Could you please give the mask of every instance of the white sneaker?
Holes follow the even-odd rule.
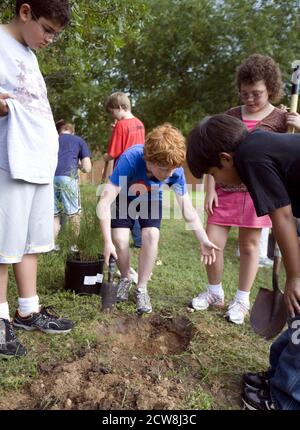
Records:
[[[230,322],[237,324],[243,324],[245,317],[248,313],[249,309],[249,306],[245,305],[245,304],[235,299],[229,304],[227,311],[225,315],[225,318]]]
[[[79,247],[78,249],[77,245],[71,245],[70,248],[70,252],[74,252],[75,253],[79,252]]]
[[[259,263],[258,267],[262,267],[271,268],[273,267],[273,260],[272,260],[267,257],[263,257],[259,258]]]
[[[204,310],[208,309],[209,306],[213,306],[219,308],[225,307],[224,306],[224,297],[220,295],[213,294],[208,291],[208,290],[202,293],[201,293],[196,297],[192,299],[192,307],[196,310]]]
[[[131,266],[129,269],[129,279],[131,279],[136,285],[138,282],[138,274]]]

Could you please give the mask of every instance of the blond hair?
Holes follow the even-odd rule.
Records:
[[[186,157],[186,152],[185,139],[180,130],[168,123],[165,123],[157,127],[147,134],[144,147],[144,160],[155,163],[161,166],[171,167],[174,168],[182,166]]]
[[[121,107],[123,109],[127,111],[131,111],[131,104],[129,98],[125,93],[121,92],[115,92],[108,97],[105,103],[105,109],[109,114],[111,109],[117,109]]]

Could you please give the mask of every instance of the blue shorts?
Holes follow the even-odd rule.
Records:
[[[123,205],[122,211],[121,208],[119,196],[118,196],[113,206],[112,211],[111,228],[128,228],[132,230],[135,220],[138,219],[141,229],[149,227],[155,227],[160,230],[161,221],[162,217],[162,200],[152,200],[148,199],[148,201],[137,204],[132,201],[127,200]]]
[[[68,216],[79,214],[81,210],[80,193],[79,188],[78,179],[65,176],[55,176],[54,179],[54,215],[64,214]]]

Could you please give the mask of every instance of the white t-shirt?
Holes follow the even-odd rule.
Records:
[[[12,93],[17,99],[7,99],[9,110],[8,116],[0,117],[0,168],[8,171],[13,179],[20,179],[30,183],[43,184],[50,183],[53,179],[57,163],[58,147],[58,137],[50,105],[47,96],[47,89],[39,68],[38,62],[35,55],[30,48],[26,47],[13,38],[4,28],[0,25],[0,93]]]

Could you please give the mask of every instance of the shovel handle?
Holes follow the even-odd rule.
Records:
[[[281,262],[281,257],[277,255],[274,255],[273,265],[272,280],[272,287],[274,291],[278,291],[280,290],[279,285],[279,277]]]
[[[115,258],[111,255],[109,260],[108,273],[108,282],[112,282],[113,278],[113,275],[115,271],[115,266],[116,262]]]

